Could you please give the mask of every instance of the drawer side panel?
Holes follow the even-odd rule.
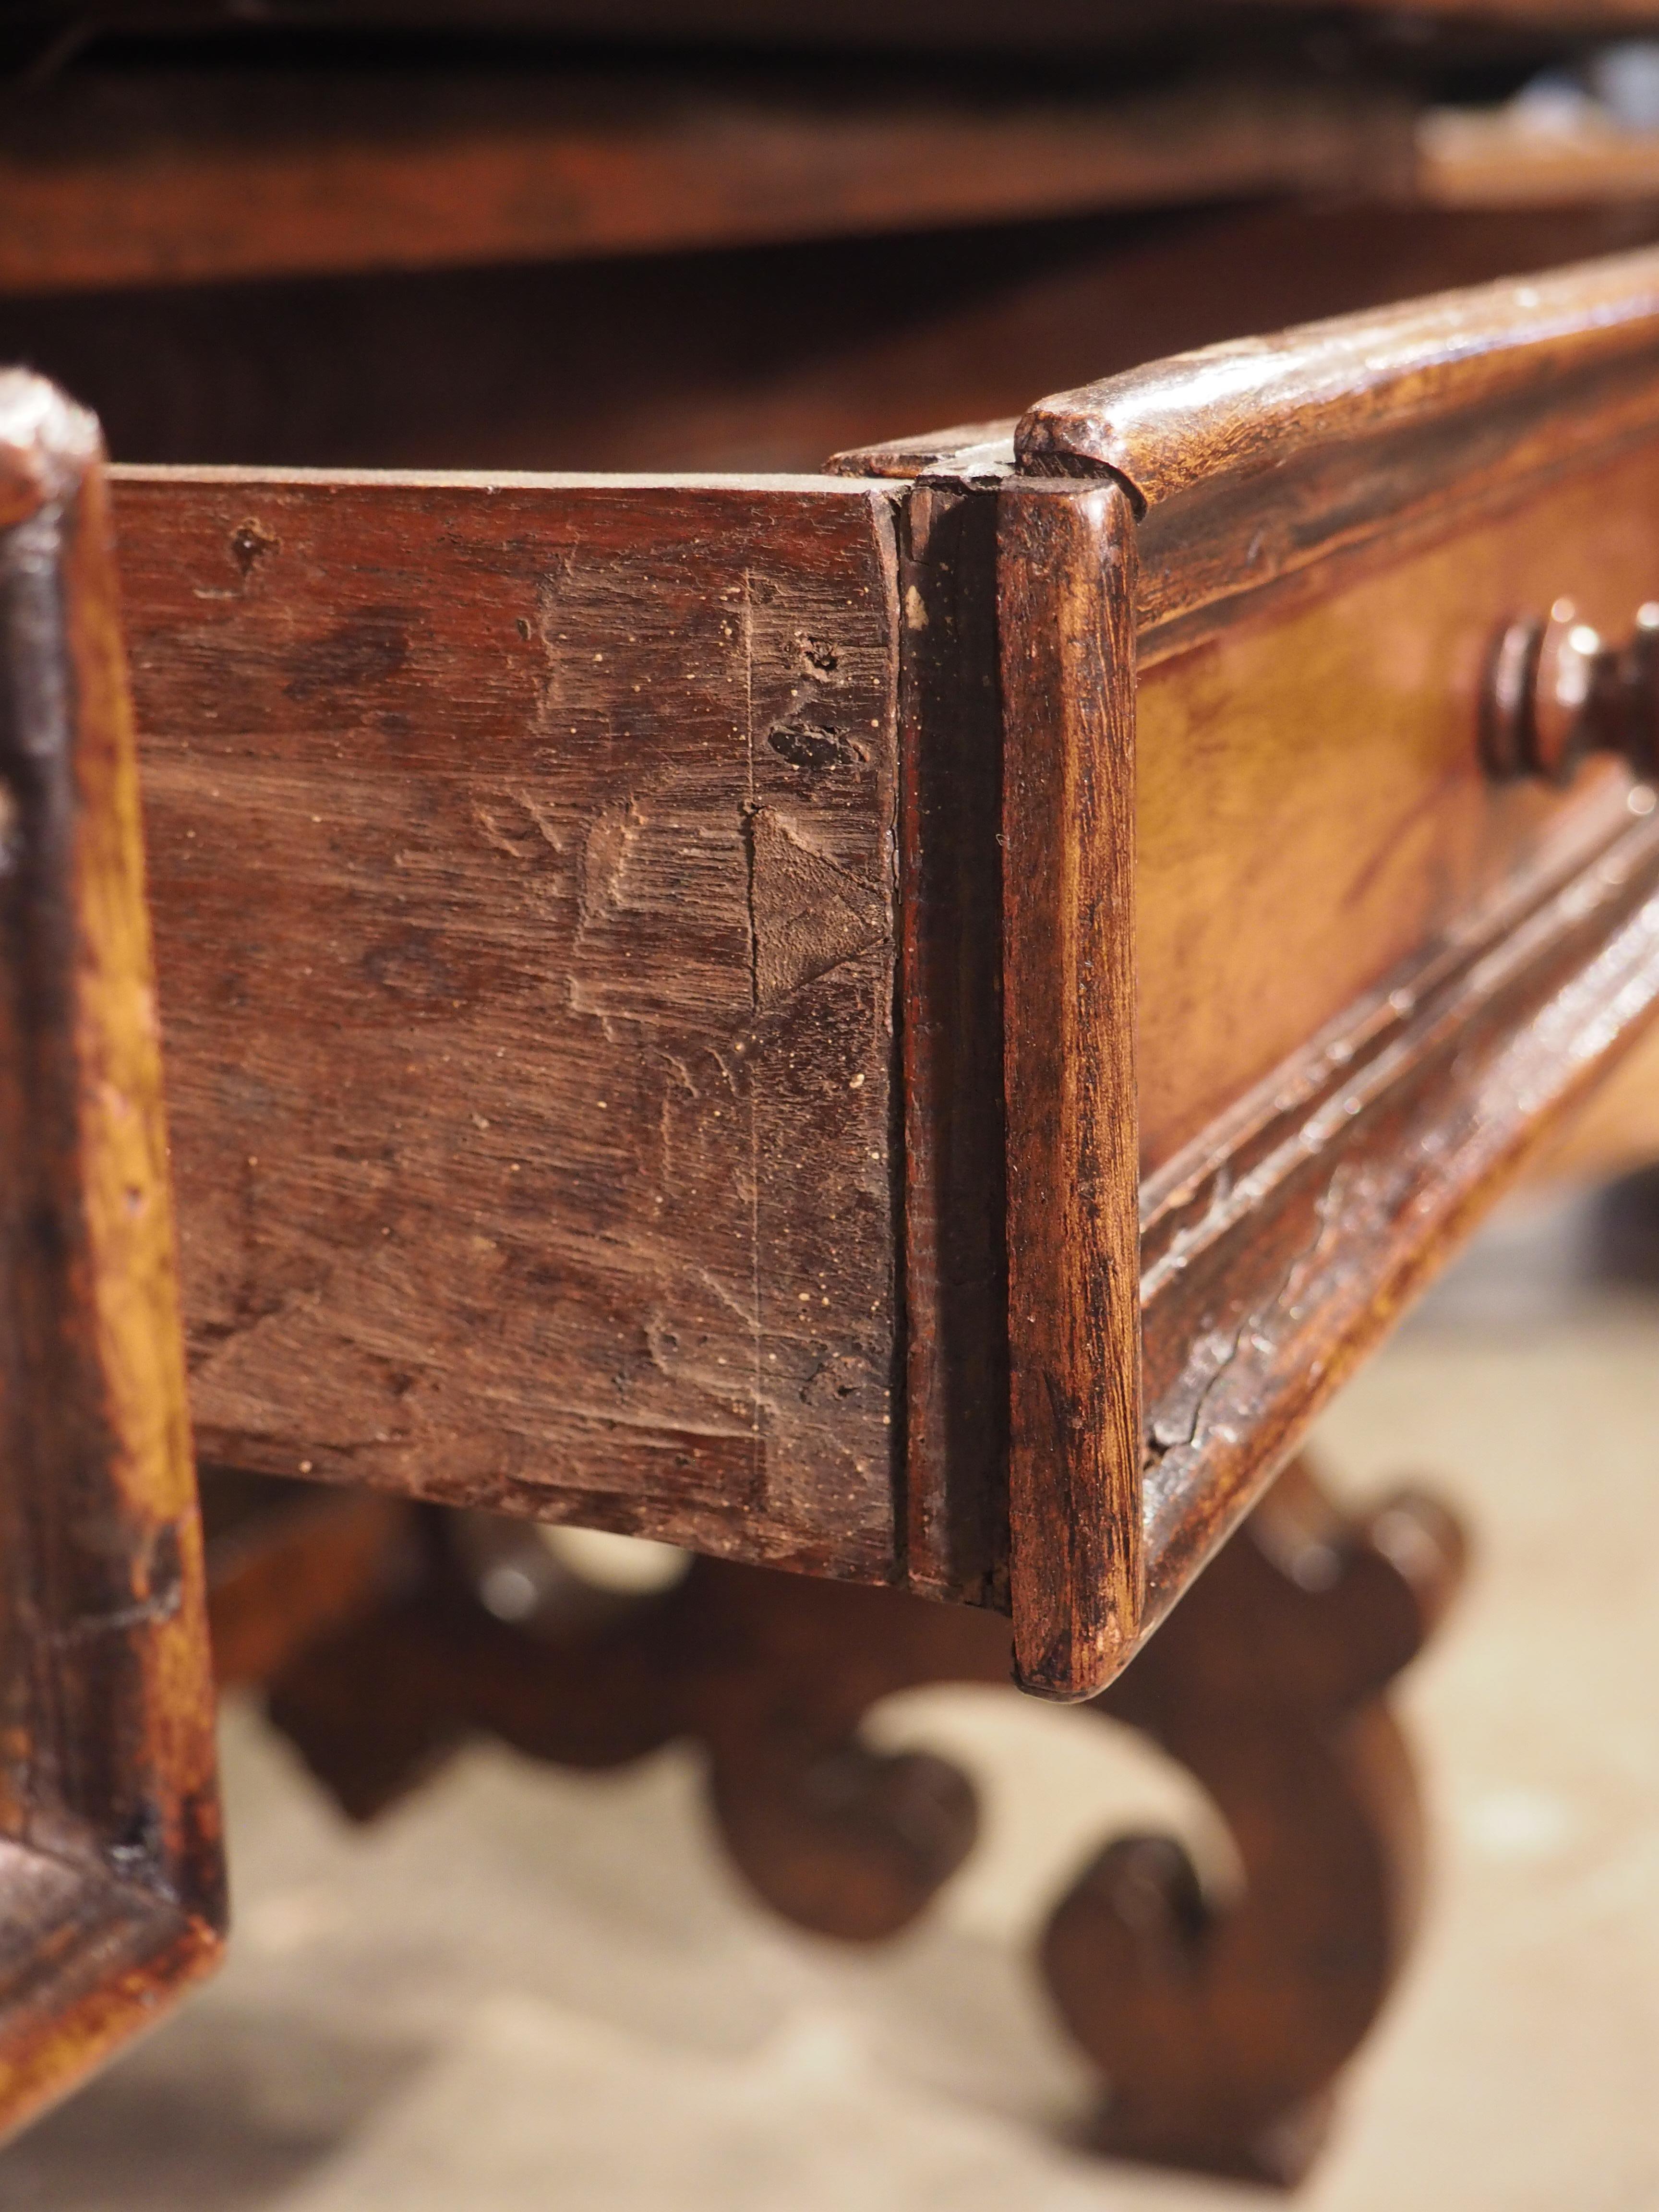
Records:
[[[879,1580],[896,1571],[894,1185],[889,1130],[893,1033],[894,601],[886,495],[818,479],[755,485],[422,483],[128,471],[117,486],[118,526],[142,748],[197,1431],[204,1457],[662,1536],[709,1551]]]

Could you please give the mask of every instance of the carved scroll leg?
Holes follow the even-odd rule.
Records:
[[[277,1654],[267,1690],[270,1716],[349,1816],[369,1820],[426,1779],[476,1731],[489,1731],[528,1754],[577,1767],[617,1765],[682,1735],[705,1743],[711,1805],[733,1859],[763,1899],[796,1923],[847,1940],[877,1940],[906,1925],[965,1857],[977,1829],[974,1791],[957,1767],[923,1753],[884,1753],[858,1740],[862,1713],[888,1691],[958,1672],[1006,1680],[1008,1629],[990,1615],[954,1615],[885,1590],[857,1590],[704,1559],[665,1597],[623,1602],[571,1583],[524,1524],[403,1506],[401,1541],[367,1558],[353,1589],[357,1533],[337,1504],[302,1498],[270,1528],[264,1553],[221,1577],[221,1646],[228,1656]],[[481,1599],[500,1575],[518,1578],[514,1621],[494,1618]],[[303,1601],[272,1602],[276,1586]]]
[[[894,1592],[805,1582],[796,1577],[707,1564],[698,1571],[701,1630],[687,1722],[708,1747],[709,1799],[732,1857],[759,1896],[794,1923],[847,1941],[879,1941],[908,1925],[970,1852],[977,1831],[977,1803],[969,1779],[950,1762],[923,1752],[883,1753],[860,1740],[858,1727],[866,1711],[889,1692],[968,1671],[1007,1679],[1007,1625],[986,1616],[960,1617]]]
[[[568,1587],[525,1524],[493,1522],[490,1558],[478,1559],[464,1517],[432,1508],[405,1508],[406,1540],[347,1618],[289,1650],[267,1686],[267,1713],[350,1818],[369,1821],[428,1779],[477,1732],[490,1732],[529,1755],[572,1767],[601,1768],[624,1764],[669,1741],[682,1729],[676,1661],[690,1590],[660,1601],[617,1603],[599,1594]],[[518,1625],[493,1615],[477,1596],[491,1568],[544,1581]]]
[[[1184,1850],[1166,1838],[1124,1838],[1103,1851],[1054,1913],[1042,1949],[1060,2011],[1111,2085],[1102,2145],[1123,2155],[1284,2182],[1297,2178],[1316,2146],[1334,2077],[1364,2036],[1394,1978],[1416,1914],[1422,1837],[1408,1759],[1380,1692],[1425,1638],[1458,1582],[1462,1547],[1455,1523],[1429,1500],[1403,1496],[1361,1522],[1340,1516],[1295,1466],[1130,1669],[1092,1708],[1140,1728],[1205,1783],[1237,1843],[1244,1889],[1231,1904],[1208,1898]],[[509,1626],[479,1602],[494,1568],[536,1565],[532,1532],[494,1523],[500,1559],[467,1560],[456,1547],[453,1517],[424,1514],[421,1571],[287,1665],[272,1686],[271,1713],[349,1809],[367,1818],[476,1729],[566,1765],[612,1765],[678,1735],[706,1747],[711,1804],[735,1862],[762,1898],[795,1923],[852,1941],[890,1936],[916,1915],[971,1849],[976,1819],[971,1785],[951,1765],[922,1753],[882,1754],[860,1739],[862,1717],[888,1692],[932,1680],[1007,1680],[1008,1626],[988,1613],[703,1559],[669,1595],[595,1620],[562,1589]]]
[[[1464,1551],[1455,1522],[1430,1499],[1402,1495],[1361,1522],[1343,1518],[1297,1463],[1132,1668],[1095,1706],[1146,1731],[1205,1784],[1232,1833],[1243,1866],[1243,1893],[1234,1903],[1212,1901],[1181,1845],[1153,1836],[1119,1839],[1101,1854],[1054,1913],[1043,1944],[1044,1966],[1065,2021],[1106,2075],[1111,2093],[1099,2140],[1119,2155],[1288,2185],[1301,2176],[1322,2139],[1334,2077],[1363,2039],[1395,1977],[1416,1918],[1422,1856],[1420,1814],[1407,1752],[1378,1694],[1425,1639],[1459,1581]]]

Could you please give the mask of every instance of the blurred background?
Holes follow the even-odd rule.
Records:
[[[7,70],[0,125],[0,353],[52,374],[99,411],[117,459],[428,468],[814,469],[837,447],[1021,411],[1036,396],[1188,346],[1644,241],[1659,228],[1659,49],[1637,37],[1643,0],[1468,0],[1462,9],[1154,0],[202,0],[97,8],[11,0],[0,19]]]
[[[11,3],[0,15],[0,357],[44,369],[99,412],[117,460],[438,469],[813,471],[839,448],[1018,412],[1036,396],[1184,347],[1659,239],[1659,11],[1629,3],[1417,8],[971,0],[476,0],[472,6],[284,0],[93,9]],[[1225,1841],[1196,1786],[1125,1731],[997,1691],[938,1689],[890,1700],[871,1721],[876,1739],[945,1752],[974,1776],[986,1820],[982,1844],[913,1931],[880,1948],[835,1948],[770,1919],[725,1866],[684,1747],[599,1778],[556,1771],[477,1742],[373,1825],[350,1825],[263,1718],[255,1692],[228,1693],[223,1725],[237,1933],[228,1969],[174,2021],[0,2157],[0,2207],[108,2212],[398,2212],[883,2207],[1196,2208],[1239,2201],[1232,2188],[1103,2164],[1083,2147],[1089,2081],[1047,2010],[1028,1953],[1048,1904],[1114,1826],[1167,1825],[1224,1877]],[[1425,1940],[1346,2087],[1340,2126],[1303,2201],[1322,2212],[1443,2204],[1463,2212],[1634,2212],[1659,2200],[1659,1050],[1634,1063],[1322,1424],[1317,1456],[1345,1498],[1421,1475],[1468,1517],[1478,1553],[1461,1607],[1402,1693],[1429,1791],[1439,1853]],[[568,1571],[647,1579],[663,1565],[611,1553]]]

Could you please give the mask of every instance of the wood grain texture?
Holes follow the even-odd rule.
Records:
[[[662,1534],[699,1547],[1013,1607],[1033,1638],[1079,1638],[1073,1687],[1132,1649],[1133,1622],[1135,1455],[1087,1304],[1133,1266],[1133,1123],[1147,1173],[1206,1143],[1243,1170],[1233,1116],[1320,1090],[1326,1048],[1449,949],[1504,883],[1595,863],[1624,802],[1608,778],[1569,800],[1486,788],[1468,722],[1493,626],[1583,577],[1627,607],[1649,593],[1659,486],[1630,413],[1611,458],[1485,483],[1479,516],[1449,495],[1431,544],[1387,537],[1304,564],[1302,599],[1244,598],[1201,647],[1161,631],[1139,684],[1141,1067],[1097,1073],[1127,1028],[1078,1011],[1104,981],[1060,911],[1094,895],[1054,861],[1084,817],[1055,731],[1125,711],[1101,671],[1127,668],[1132,601],[1098,543],[1052,568],[1016,519],[1129,504],[1114,481],[1024,489],[993,466],[905,493],[846,481],[743,485],[355,482],[156,474],[130,477],[153,754],[163,946],[179,946],[180,1165],[200,1146],[185,1208],[203,1415],[216,1457]],[[1059,1200],[1010,1221],[1015,1264],[1049,1269],[1043,1297],[1009,1302],[1015,1328],[1054,1331],[1086,1392],[1068,1407],[1014,1364],[1012,1529],[1054,1568],[1003,1595],[997,1118],[988,1102],[995,1010],[995,739],[986,612],[989,507],[1004,508],[1003,743],[1031,781],[1008,787],[1007,957],[1036,1013],[1005,1013],[1012,1156],[1030,1140]],[[728,1073],[739,1057],[698,994],[775,1016],[781,1053],[714,1103],[698,1085],[702,1051]],[[1176,1304],[1156,1402],[1191,1380],[1231,1324]],[[743,653],[723,629],[758,574],[785,579]],[[1127,1154],[1121,1216],[1093,1210],[1101,1129]],[[1285,1376],[1261,1397],[1261,1437],[1279,1451],[1302,1416]],[[1124,915],[1128,843],[1101,840],[1091,861]],[[1215,1475],[1227,1515],[1272,1471],[1267,1456]],[[271,1042],[228,1079],[223,1029],[233,1018]],[[193,853],[230,790],[242,844]],[[688,673],[708,694],[706,723],[661,711]],[[1018,1485],[1036,1449],[1060,1467],[1027,1512]],[[1229,1280],[1249,1311],[1262,1294],[1241,1234]],[[1395,1264],[1360,1223],[1353,1282]],[[904,1204],[890,1074],[902,1043]],[[1360,1325],[1328,1283],[1337,1349]],[[892,729],[902,663],[904,778]],[[890,1395],[905,1359],[909,1431]],[[687,872],[688,837],[720,871]],[[1087,1234],[1067,1260],[1066,1202]],[[1310,1404],[1328,1363],[1310,1350]]]
[[[12,118],[0,164],[7,222],[0,243],[0,290],[23,293],[674,250],[1039,216],[1282,191],[1352,189],[1409,175],[1412,140],[1407,106],[1382,91],[1234,78],[1131,95],[921,96],[850,76],[823,84],[820,73],[611,71],[422,72],[393,65],[370,71],[253,68],[74,75],[43,89]]]
[[[1607,769],[1587,770],[1571,796],[1491,781],[1481,767],[1481,695],[1492,641],[1514,615],[1572,594],[1614,636],[1659,581],[1659,445],[1650,443],[1539,489],[1535,485],[1410,554],[1310,572],[1310,596],[1237,622],[1204,644],[1143,667],[1139,692],[1139,942],[1141,979],[1139,1088],[1143,1173],[1150,1175],[1347,1010],[1389,987],[1395,968],[1428,949],[1581,817],[1595,838],[1619,825],[1624,783]]]
[[[0,2127],[17,2126],[131,2036],[216,1959],[225,1914],[202,1565],[179,1329],[133,745],[96,424],[38,380],[12,373],[0,382],[0,1621],[5,1721],[0,1771]]]
[[[723,483],[347,480],[122,472],[116,488],[147,799],[196,1419],[207,1457],[640,1530],[709,1549],[878,1579],[896,1573],[894,1062],[895,573],[887,494],[823,479]]]
[[[1127,485],[1139,514],[1200,486],[1212,496],[1222,481],[1259,476],[1320,446],[1339,446],[1391,428],[1410,435],[1469,409],[1499,407],[1516,395],[1558,396],[1562,375],[1612,361],[1650,359],[1659,338],[1659,254],[1645,252],[1348,316],[1271,336],[1224,343],[1038,402],[1023,418],[1018,435],[1019,458],[1036,472],[1060,466],[1108,469]]]
[[[1139,1051],[1147,1627],[1176,1601],[1334,1390],[1572,1106],[1653,1018],[1650,916],[1646,795],[1614,771],[1584,775],[1570,796],[1492,787],[1481,768],[1480,700],[1491,642],[1514,611],[1583,587],[1590,617],[1614,632],[1659,574],[1659,461],[1649,443],[1564,477],[1522,477],[1474,520],[1449,495],[1440,542],[1419,551],[1380,543],[1367,566],[1340,556],[1309,569],[1306,599],[1237,603],[1231,626],[1144,669],[1138,690]]]
[[[1095,1694],[1122,1663],[1137,1634],[1141,1595],[1134,957],[1134,528],[1128,501],[1119,488],[1010,483],[998,497],[998,611],[1004,712],[1003,895],[1010,1389],[1009,1566],[1018,1678],[1030,1691],[1068,1701]]]
[[[1492,641],[1515,612],[1583,586],[1589,617],[1615,632],[1659,574],[1659,461],[1650,441],[1563,475],[1517,470],[1464,507],[1457,477],[1444,483],[1437,542],[1378,537],[1359,567],[1346,546],[1305,568],[1303,596],[1235,599],[1227,627],[1177,646],[1143,596],[1140,617],[1164,652],[1137,684],[1139,1066],[1124,1119],[1139,1116],[1147,1464],[1145,1530],[1149,1626],[1182,1591],[1335,1387],[1601,1068],[1639,1034],[1655,1008],[1642,909],[1650,882],[1626,778],[1587,775],[1571,796],[1493,787],[1480,761],[1480,696]],[[1084,1048],[1064,1033],[1064,957],[1052,951],[1038,964],[1061,1003],[1023,1014],[1011,977],[1004,996],[1010,1088],[1010,1270],[1021,1267],[1017,1112],[1021,1055],[1055,1053],[1046,1095]],[[1105,1271],[1094,1261],[1048,1300],[1012,1301],[1015,1395],[1010,1528],[1019,1558],[1020,1320],[1071,1312]],[[1012,603],[1005,522],[1002,621],[1035,655],[1065,626]],[[1097,1388],[1124,1352],[1081,1328],[1067,1367]],[[1017,898],[1037,875],[1036,843],[1020,864],[1011,837],[1003,896],[1012,951]],[[1030,693],[1048,717],[1051,757],[1066,686],[1052,665]],[[1011,765],[1027,739],[1005,664],[1005,747]],[[1061,1529],[1079,1522],[1061,1476],[1039,1490]],[[1054,1200],[1042,1226],[1078,1255],[1085,1239]],[[1024,480],[985,473],[1005,514],[1018,512]],[[1079,561],[1069,589],[1099,588],[1099,557]],[[1407,507],[1419,489],[1408,473],[1394,489]]]
[[[1443,532],[1462,503],[1516,489],[1528,477],[1581,465],[1622,441],[1650,434],[1659,407],[1659,253],[1645,251],[1199,350],[1037,403],[1015,434],[1020,465],[1038,475],[1106,472],[1125,486],[1142,521],[1140,621],[1151,653],[1193,641],[1231,617],[1237,600],[1346,550],[1399,536],[1414,522]]]
[[[836,240],[770,248],[254,284],[201,285],[0,300],[0,358],[27,358],[95,409],[116,456],[137,462],[430,469],[817,470],[824,454],[917,425],[1016,416],[1033,395],[1222,337],[1632,246],[1654,234],[1659,218],[1643,207],[1468,215],[1299,202],[1097,223]],[[825,338],[825,300],[835,300],[833,347]]]

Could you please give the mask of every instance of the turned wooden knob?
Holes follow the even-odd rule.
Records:
[[[1584,757],[1594,751],[1618,754],[1645,781],[1659,775],[1659,602],[1647,602],[1636,613],[1633,635],[1623,647],[1607,644],[1594,627],[1580,620],[1571,599],[1558,599],[1547,618],[1528,617],[1509,624],[1498,641],[1487,676],[1482,734],[1483,756],[1489,774],[1503,781],[1534,775],[1561,787],[1571,782]]]

